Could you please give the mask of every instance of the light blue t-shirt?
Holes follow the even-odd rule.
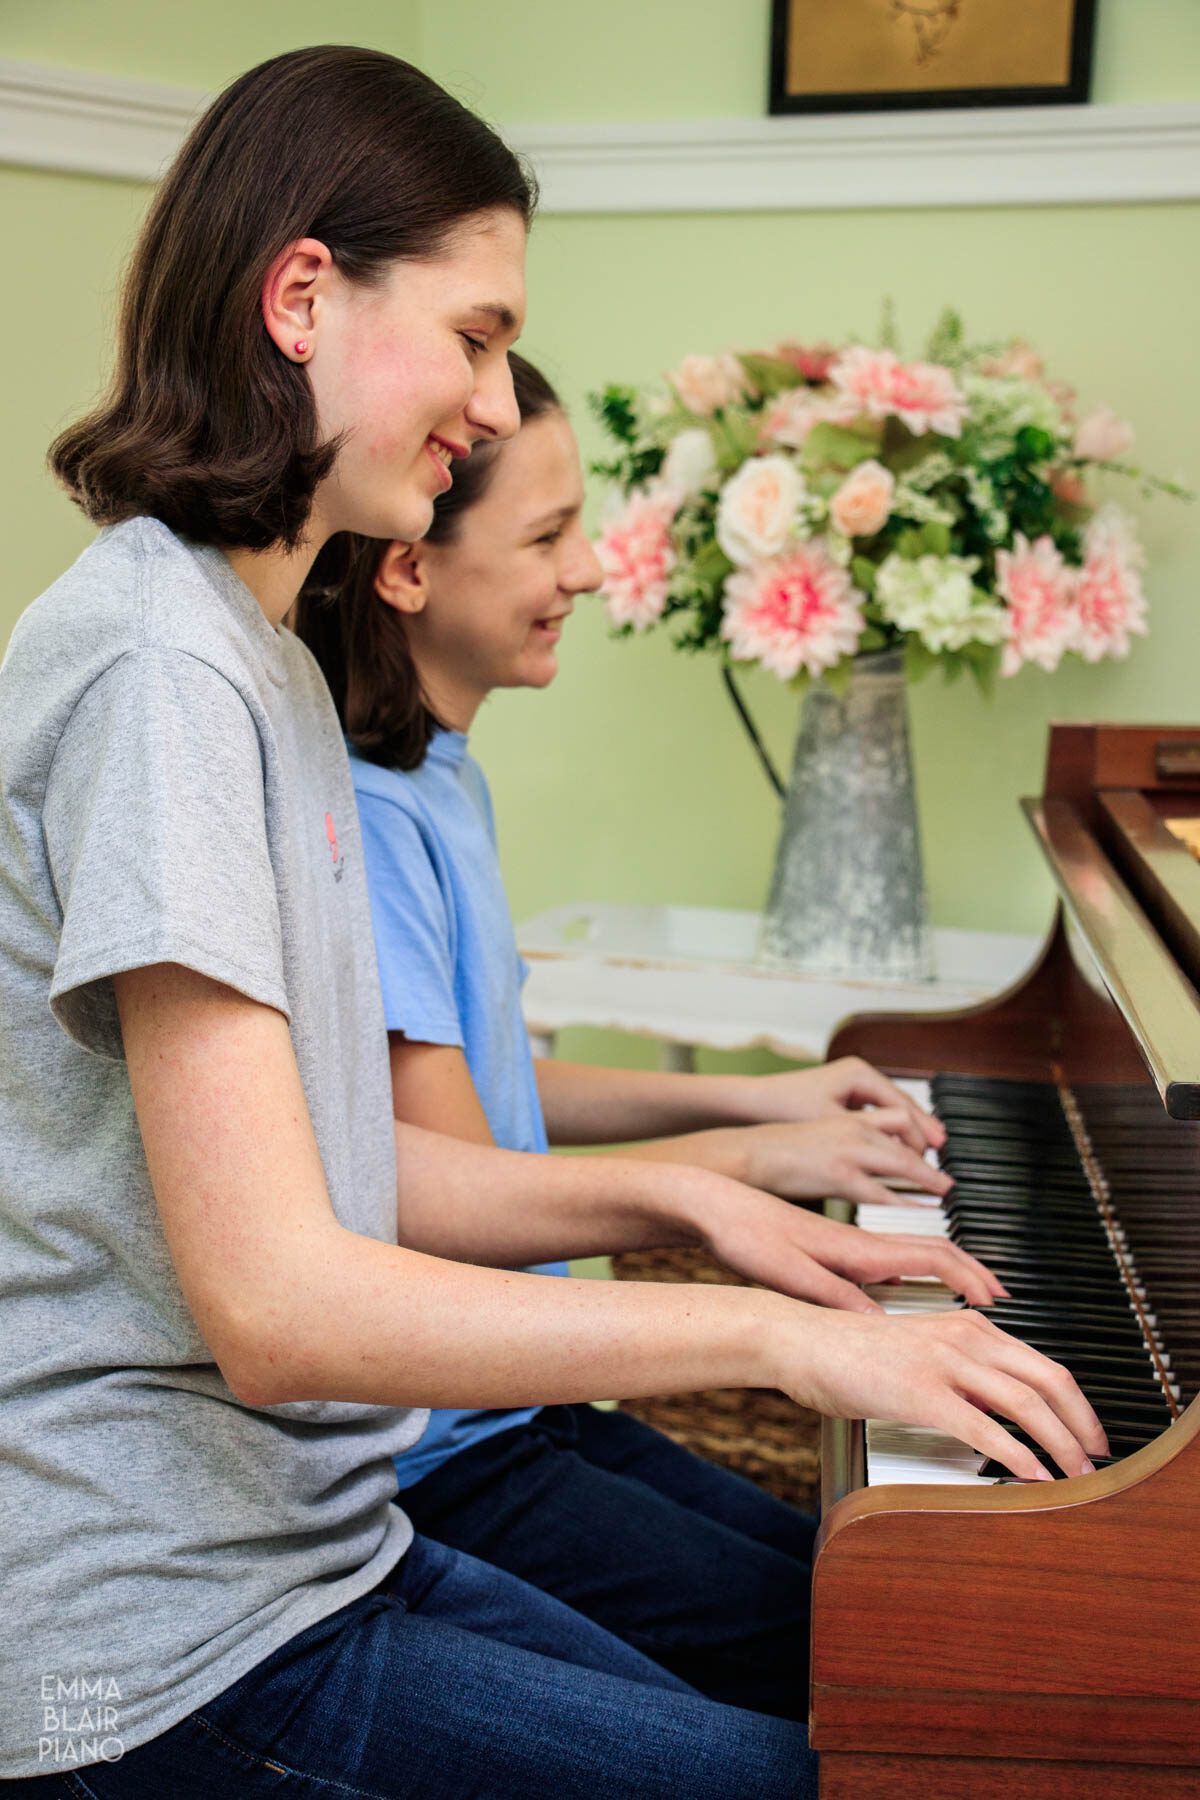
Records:
[[[387,1028],[418,1042],[461,1046],[495,1142],[505,1149],[545,1153],[547,1141],[520,994],[526,971],[518,952],[496,851],[493,811],[484,773],[468,753],[465,735],[438,730],[419,769],[409,772],[384,768],[350,752]],[[400,1487],[409,1487],[468,1444],[533,1418],[538,1408],[512,1410],[437,1410],[419,1444],[395,1458]],[[567,1274],[566,1264],[539,1265],[536,1273]]]

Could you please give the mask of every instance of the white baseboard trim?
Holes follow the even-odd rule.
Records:
[[[537,168],[546,213],[703,212],[1166,201],[1200,199],[1200,101],[665,122],[509,126],[505,135]],[[155,180],[207,97],[197,91],[0,59],[0,162],[106,177]]]

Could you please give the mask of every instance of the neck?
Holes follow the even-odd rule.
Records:
[[[259,551],[237,548],[224,551],[226,560],[254,596],[271,626],[277,628],[291,608],[320,548],[320,542],[307,537],[294,551],[275,548]]]
[[[422,692],[431,711],[448,728],[468,734],[485,695],[477,692],[439,671],[431,668],[416,656],[414,660]]]

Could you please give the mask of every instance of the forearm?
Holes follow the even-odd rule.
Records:
[[[756,1172],[751,1147],[753,1143],[745,1128],[729,1127],[693,1131],[682,1136],[662,1137],[621,1147],[621,1158],[644,1163],[687,1165],[712,1172],[745,1183],[753,1183]]]
[[[501,1268],[633,1249],[673,1247],[701,1242],[708,1184],[702,1171],[623,1157],[566,1158],[514,1152],[474,1144],[397,1121],[395,1125],[398,1176],[397,1227],[401,1244],[430,1255]]]
[[[259,1406],[309,1398],[406,1405],[492,1408],[650,1395],[654,1392],[769,1384],[773,1378],[767,1352],[774,1319],[794,1325],[808,1309],[750,1289],[580,1281],[485,1269],[436,1259],[334,1229],[306,1247],[280,1246],[278,1268],[261,1271],[276,1302],[258,1315],[244,1352],[227,1375],[242,1399]]]
[[[761,1116],[756,1077],[730,1075],[700,1075],[613,1069],[541,1059],[536,1064],[538,1087],[550,1143],[572,1145],[619,1143],[722,1126],[751,1123]]]

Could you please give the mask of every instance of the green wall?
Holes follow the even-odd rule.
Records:
[[[893,295],[906,345],[915,348],[943,302],[956,303],[980,337],[1020,333],[1047,351],[1055,373],[1136,422],[1139,455],[1156,470],[1200,484],[1200,377],[1194,352],[1195,295],[1200,292],[1200,206],[1174,205],[542,219],[533,235],[527,349],[564,389],[588,447],[595,447],[582,396],[605,379],[648,379],[689,351],[874,330],[883,294]],[[498,695],[482,716],[475,741],[494,782],[506,872],[518,918],[571,898],[759,905],[769,876],[776,810],[723,698],[715,666],[674,655],[664,641],[610,642],[595,601],[583,600],[563,643],[563,673],[548,695]],[[1049,892],[1015,809],[1018,794],[1037,789],[1047,723],[1053,716],[1186,721],[1196,716],[1195,549],[1200,509],[1131,497],[1147,543],[1152,632],[1125,664],[1021,674],[990,703],[935,678],[912,693],[914,741],[934,917],[941,923],[1037,931],[1048,914]],[[510,122],[752,114],[763,110],[767,0],[531,1],[503,9],[468,0],[383,5],[351,0],[336,11],[337,35],[410,55],[493,118]],[[118,271],[147,194],[135,184],[0,169],[0,207],[13,260],[3,296],[7,425],[0,453],[7,522],[0,642],[23,606],[86,541],[87,531],[41,473],[45,442],[97,389],[105,362]],[[211,88],[266,53],[330,35],[329,8],[311,3],[163,8],[147,0],[0,7],[0,55]],[[1100,0],[1095,95],[1100,101],[1200,98],[1200,7],[1191,0]],[[797,713],[793,696],[766,675],[746,682],[776,755],[786,760]]]

